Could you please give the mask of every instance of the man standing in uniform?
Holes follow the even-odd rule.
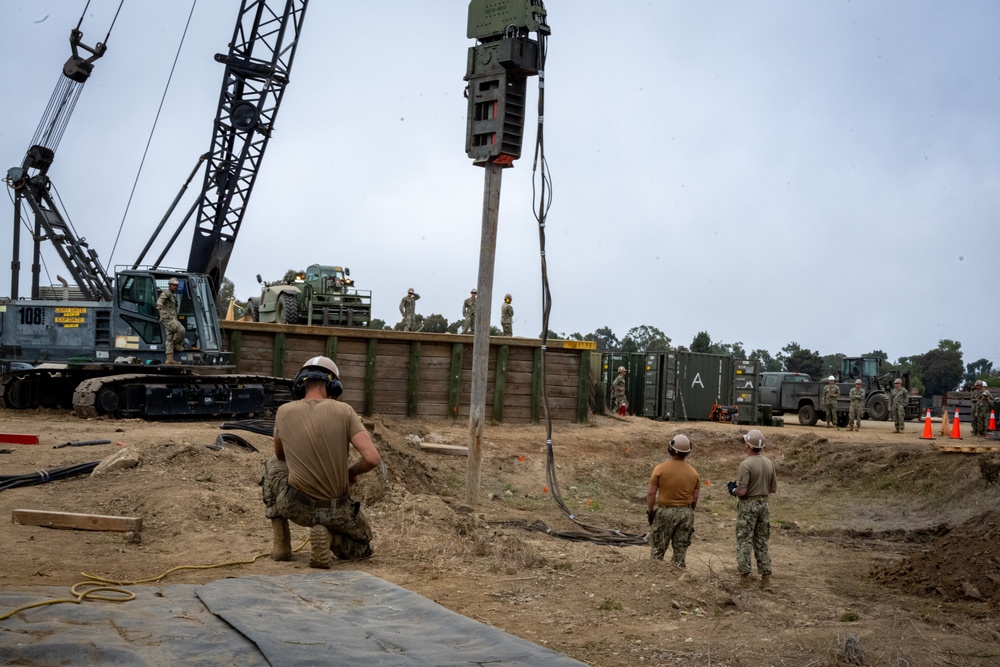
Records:
[[[315,357],[306,361],[294,381],[292,393],[298,400],[280,406],[276,414],[274,429],[274,455],[264,465],[262,483],[266,517],[271,519],[275,538],[270,558],[277,561],[290,560],[291,554],[288,520],[310,528],[311,555],[309,567],[330,568],[333,556],[349,561],[371,556],[372,531],[360,507],[349,495],[349,486],[355,483],[359,475],[379,467],[381,458],[368,432],[352,407],[335,399],[342,391],[337,365],[327,357]],[[361,458],[348,467],[350,445],[357,450]]]
[[[823,392],[826,423],[827,428],[837,425],[837,408],[840,395],[840,389],[836,382],[835,376],[828,376],[828,383]]]
[[[618,367],[618,375],[613,381],[611,387],[615,411],[620,415],[625,415],[627,410],[626,385],[626,370],[624,366]]]
[[[987,430],[989,413],[992,405],[992,397],[986,386],[986,382],[982,380],[977,380],[972,395],[972,416],[973,434],[985,437]]]
[[[908,399],[908,395],[906,390],[902,385],[902,381],[899,377],[894,380],[894,386],[890,394],[890,414],[894,421],[895,427],[894,433],[900,433],[904,431],[905,411]]]
[[[691,451],[691,443],[687,436],[678,434],[668,444],[669,459],[655,466],[650,478],[647,493],[647,515],[650,527],[651,559],[663,560],[668,545],[673,546],[672,564],[682,569],[686,566],[685,558],[694,530],[694,519],[693,512],[698,502],[700,478],[697,472],[685,459]]]
[[[755,429],[742,436],[747,456],[739,466],[737,480],[728,483],[729,493],[738,498],[736,530],[737,549],[736,553],[742,588],[749,588],[751,584],[751,546],[761,578],[761,589],[769,589],[772,570],[768,547],[770,531],[768,497],[776,492],[777,482],[773,463],[760,452],[764,447],[764,435]]]
[[[469,297],[463,303],[462,313],[463,319],[463,329],[461,333],[474,334],[475,328],[475,317],[477,290],[472,289]]]
[[[415,301],[421,297],[415,291],[411,286],[401,301],[399,307],[400,312],[402,316],[402,331],[407,332],[414,330],[415,314]]]
[[[166,356],[165,363],[173,365],[179,364],[173,358],[175,351],[180,352],[184,350],[183,343],[186,333],[186,328],[178,321],[179,303],[176,295],[179,285],[178,279],[174,277],[168,281],[168,290],[161,292],[157,301],[156,308],[159,312],[159,318],[165,330],[165,350]]]
[[[501,308],[501,324],[503,332],[502,335],[508,337],[512,336],[512,323],[514,312],[511,304],[512,298],[510,294],[506,294],[504,298],[504,302]]]
[[[863,415],[864,401],[866,393],[862,385],[862,380],[859,378],[855,380],[854,386],[849,393],[850,402],[849,415],[849,431],[860,430],[860,422]]]

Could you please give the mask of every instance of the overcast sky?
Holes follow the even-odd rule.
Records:
[[[689,345],[697,332],[775,353],[792,340],[821,354],[885,351],[891,359],[926,352],[944,338],[960,340],[966,363],[984,357],[1000,366],[997,259],[1000,241],[1000,4],[991,0],[669,1],[548,0],[550,44],[546,74],[545,147],[554,188],[546,245],[553,304],[550,329],[585,334],[608,325],[620,339],[635,325],[657,326],[677,345]],[[464,154],[467,0],[327,2],[310,3],[288,87],[227,273],[242,300],[258,292],[255,273],[270,279],[315,262],[348,265],[358,288],[372,289],[374,316],[395,324],[399,300],[411,286],[422,296],[416,311],[456,320],[477,276],[484,175]],[[228,49],[239,1],[199,0],[117,248],[111,252],[192,3],[132,1],[124,7],[60,145],[50,175],[75,226],[108,265],[132,263],[201,153],[208,151],[223,69],[212,57]],[[68,37],[86,2],[36,0],[2,3],[0,146],[5,168],[19,166],[69,53]],[[503,174],[494,289],[493,323],[504,292],[513,293],[515,335],[537,336],[541,328],[540,264],[531,190],[537,78],[533,78],[522,159]],[[93,0],[82,27],[86,44],[103,39],[118,1]],[[0,294],[8,294],[12,205],[0,220]],[[185,266],[191,237],[188,231],[165,263]],[[22,295],[30,281],[30,250],[22,237]],[[49,278],[66,273],[53,249],[45,248]]]

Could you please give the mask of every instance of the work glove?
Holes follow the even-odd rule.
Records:
[[[734,481],[730,481],[727,485],[728,491],[731,496],[736,496],[737,483]]]
[[[647,511],[647,517],[649,525],[651,526],[653,522],[655,515],[655,510],[653,511]]]

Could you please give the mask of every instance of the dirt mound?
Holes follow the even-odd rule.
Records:
[[[1000,515],[1000,511],[991,510],[976,516],[957,526],[921,553],[907,558],[889,567],[873,569],[872,576],[877,581],[911,595],[939,595],[947,600],[968,599],[989,602],[991,606],[1000,606]]]

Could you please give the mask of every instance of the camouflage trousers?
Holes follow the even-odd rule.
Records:
[[[168,351],[183,351],[183,343],[186,333],[185,327],[175,318],[167,318],[162,321],[166,334],[166,340],[167,346],[164,348]]]
[[[850,406],[849,415],[849,425],[860,428],[860,424],[863,414],[863,406],[859,403],[852,402]]]
[[[826,402],[824,406],[825,410],[826,423],[832,423],[835,427],[837,424],[837,401],[831,402]]]
[[[502,336],[512,337],[512,323],[506,322],[502,322]]]
[[[980,409],[978,405],[973,407],[972,418],[973,435],[978,435],[985,436],[987,431],[989,410],[987,409]]]
[[[752,570],[751,553],[751,548],[756,559],[758,571],[761,575],[771,575],[771,561],[768,549],[768,543],[770,532],[768,500],[763,497],[757,497],[753,499],[744,499],[739,501],[737,507],[736,537],[737,545],[736,551],[738,571],[742,574],[750,574]]]
[[[324,507],[314,507],[303,503],[296,499],[294,491],[288,484],[288,468],[286,463],[272,456],[263,464],[260,482],[266,518],[284,518],[306,528],[321,524],[330,530],[332,536],[331,551],[339,558],[345,560],[356,560],[366,558],[372,555],[371,543],[373,536],[370,526],[360,510],[360,502],[350,501],[338,506]]]
[[[694,530],[694,517],[693,510],[689,507],[657,507],[650,533],[651,553],[651,559],[663,560],[668,546],[673,546],[672,563],[680,568],[684,568],[686,564],[685,558],[687,549],[691,543]]]
[[[901,431],[904,429],[905,415],[905,406],[899,405],[890,409],[890,416],[894,422],[895,428]]]
[[[414,330],[415,322],[415,315],[404,315],[402,322],[402,331],[409,332]]]
[[[462,333],[469,334],[475,334],[475,316],[463,318]]]

